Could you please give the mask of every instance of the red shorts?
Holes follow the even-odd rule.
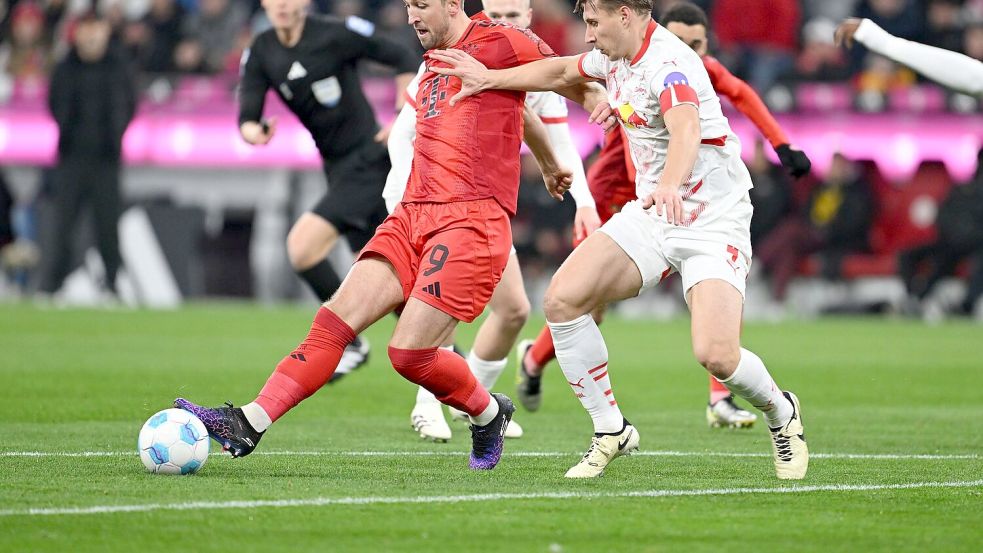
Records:
[[[378,227],[374,236],[363,249],[358,258],[383,257],[394,266],[403,288],[404,300],[414,297],[461,321],[470,322],[482,313],[503,273],[508,260],[512,244],[511,227],[508,214],[493,198],[449,203],[403,203]]]

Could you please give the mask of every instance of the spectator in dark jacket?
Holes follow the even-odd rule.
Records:
[[[75,26],[72,50],[56,68],[50,84],[49,107],[59,129],[58,162],[53,175],[53,194],[56,230],[50,249],[46,254],[48,269],[41,282],[41,292],[51,293],[58,289],[71,268],[71,239],[84,203],[91,203],[94,215],[97,244],[106,269],[106,289],[115,292],[115,276],[121,264],[117,229],[121,208],[119,177],[123,135],[134,114],[136,100],[133,81],[125,61],[110,43],[111,28],[108,22],[91,13],[82,17]]]
[[[873,217],[873,202],[869,186],[854,164],[840,154],[835,154],[828,175],[811,193],[804,212],[792,215],[776,227],[756,250],[756,256],[771,277],[773,299],[784,301],[788,284],[795,275],[801,260],[814,253],[820,252],[823,278],[834,281],[840,277],[842,259],[845,254],[867,249],[868,233]]]
[[[910,299],[909,304],[914,312],[918,312],[923,301],[941,279],[954,274],[960,261],[969,258],[975,260],[966,297],[957,308],[962,314],[971,314],[979,297],[983,292],[983,149],[980,149],[976,177],[969,183],[954,187],[940,206],[937,219],[938,236],[935,242],[902,252],[898,260],[899,271]]]

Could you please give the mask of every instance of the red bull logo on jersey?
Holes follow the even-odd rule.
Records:
[[[638,113],[630,103],[622,104],[618,109],[618,114],[622,121],[628,126],[632,128],[649,127],[648,122],[642,115]]]

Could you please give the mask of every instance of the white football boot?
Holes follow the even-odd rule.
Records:
[[[567,471],[565,478],[592,478],[602,476],[607,465],[614,459],[623,455],[628,455],[639,448],[639,432],[625,420],[623,429],[618,434],[595,434],[592,438],[591,445],[579,463]]]
[[[785,390],[784,395],[793,404],[793,415],[789,422],[780,428],[770,429],[772,441],[776,474],[779,479],[790,480],[803,479],[807,473],[809,456],[802,423],[800,406],[797,397],[792,393]]]
[[[444,417],[442,406],[439,402],[419,402],[414,407],[411,413],[411,424],[415,432],[417,432],[422,439],[437,442],[446,442],[450,440],[452,436],[451,430]]]
[[[706,413],[707,422],[710,427],[715,428],[727,427],[730,428],[751,428],[757,420],[757,416],[753,413],[741,408],[734,403],[734,397],[731,395],[712,404],[707,406]]]

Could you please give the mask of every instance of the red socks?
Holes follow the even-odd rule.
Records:
[[[430,348],[413,350],[395,348],[390,346],[388,350],[390,359],[395,370],[408,380],[430,391],[443,403],[474,416],[481,414],[491,401],[491,395],[477,381],[464,358],[453,352],[436,348]]]
[[[546,366],[549,362],[555,359],[555,350],[551,333],[549,327],[545,325],[535,340],[527,355],[534,365],[541,368]]]
[[[306,339],[289,355],[280,362],[255,400],[274,421],[322,387],[334,372],[345,348],[355,339],[355,332],[341,319],[326,307],[321,307],[318,311]]]
[[[710,404],[713,405],[718,401],[731,395],[731,391],[727,388],[714,377],[709,374],[709,379],[710,383],[709,387],[710,393]]]

